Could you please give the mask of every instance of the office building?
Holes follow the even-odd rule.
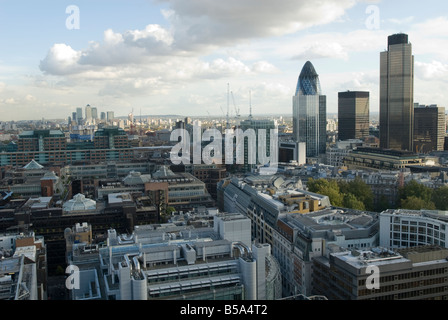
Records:
[[[434,105],[424,106],[426,105],[417,105],[414,109],[414,151],[418,153],[428,153],[434,151],[444,151],[444,144],[446,129],[445,108]]]
[[[363,139],[369,135],[369,92],[359,91],[338,92],[338,140]]]
[[[251,219],[252,223],[252,238],[261,243],[267,243],[273,246],[273,230],[275,229],[278,217],[284,213],[304,213],[316,211],[331,206],[328,196],[325,196],[316,194],[303,190],[302,183],[300,179],[294,176],[289,177],[279,174],[274,175],[252,175],[241,179],[235,178],[227,179],[218,184],[218,209],[229,212],[237,212],[245,215]]]
[[[359,146],[363,146],[363,141],[358,139],[350,139],[348,140],[343,140],[339,141],[334,145],[329,148],[326,153],[326,164],[331,166],[340,167],[344,166],[344,161],[345,157],[357,147]]]
[[[86,122],[92,122],[93,117],[92,116],[92,107],[88,104],[87,106],[86,104],[85,111],[85,116]]]
[[[226,177],[226,169],[224,165],[210,164],[185,164],[187,165],[173,166],[173,165],[169,168],[173,171],[182,172],[186,172],[191,174],[195,177],[201,181],[205,183],[207,190],[215,201],[217,198],[217,187],[218,183]]]
[[[424,164],[423,159],[413,152],[397,150],[366,147],[358,147],[346,155],[345,156],[343,162],[348,169],[359,169],[382,170],[397,170],[407,168],[411,168],[414,166],[420,166]]]
[[[35,236],[34,232],[27,232],[18,234],[8,233],[0,236],[0,300],[47,300],[47,278],[46,247],[44,238]]]
[[[129,148],[130,146],[129,140],[127,134],[123,129],[116,127],[106,127],[97,130],[94,135],[94,141],[95,149],[112,149]]]
[[[303,142],[301,143],[293,141],[285,141],[283,142],[279,142],[279,154],[278,161],[281,163],[294,163],[300,165],[304,165],[306,162],[306,143]]]
[[[448,300],[448,259],[447,261],[448,250],[439,246],[422,246],[392,251],[381,247],[361,250],[344,250],[330,254],[329,257],[321,256],[313,260],[313,294],[324,294],[330,300]]]
[[[112,226],[120,233],[132,230],[136,225],[152,223],[159,223],[156,208],[148,203],[144,196],[138,194],[132,195],[113,195],[102,201],[95,201],[86,197],[76,194],[73,198],[70,194],[65,200],[55,197],[40,197],[11,199],[1,210],[0,231],[15,230],[23,232],[33,229],[36,235],[45,239],[47,258],[48,273],[52,275],[56,274],[58,267],[63,267],[65,263],[65,251],[64,230],[73,226],[81,221],[89,223],[92,227],[92,237],[101,239],[106,234],[108,229]]]
[[[63,132],[59,130],[35,130],[33,131],[25,131],[20,134],[17,143],[19,152],[28,151],[53,151],[62,150],[66,148],[67,144],[66,138]]]
[[[391,248],[413,247],[432,244],[441,246],[447,249],[448,229],[448,220],[444,211],[395,209],[389,209],[380,213],[380,246]]]
[[[17,152],[0,153],[0,166],[10,165],[15,166],[23,166],[34,160],[43,165],[49,164],[58,165],[64,165],[79,162],[91,162],[96,163],[108,161],[130,162],[134,156],[133,150],[130,146],[127,134],[123,130],[116,127],[105,127],[96,131],[94,137],[93,142],[87,141],[68,143],[64,134],[59,130],[44,130],[26,131],[19,135]]]
[[[92,117],[92,119],[97,120],[98,118],[98,111],[96,107],[91,107]]]
[[[414,57],[412,54],[412,46],[408,39],[408,35],[404,34],[395,34],[388,37],[388,50],[380,53],[380,141],[380,147],[386,149],[413,151],[414,117],[414,104],[413,100],[414,88]]]
[[[322,94],[319,78],[314,67],[310,61],[307,61],[303,67],[298,79],[295,95],[293,97],[293,133],[296,142],[306,142],[306,157],[317,157],[325,153],[326,149],[326,96]]]
[[[76,108],[76,120],[77,124],[81,124],[83,123],[83,119],[82,108],[78,107],[80,108]]]
[[[340,247],[352,249],[365,249],[378,245],[379,239],[378,229],[379,223],[377,215],[373,213],[331,207],[320,210],[306,213],[288,213],[280,215],[274,233],[273,254],[279,262],[282,273],[283,295],[290,296],[298,294],[311,295],[315,294],[313,289],[314,260],[322,256],[326,257]],[[326,292],[318,292],[317,294],[327,296]]]
[[[246,171],[250,171],[260,165],[262,166],[268,164],[262,160],[264,157],[271,158],[279,151],[270,148],[278,148],[278,144],[277,137],[273,131],[278,130],[276,122],[273,120],[264,120],[249,119],[241,121],[240,126],[244,133],[249,129],[255,130],[255,141],[248,139],[244,139],[244,168]],[[259,148],[262,144],[264,145],[265,155],[259,154],[260,149]],[[265,130],[266,137],[261,138],[260,133],[264,132],[259,130]],[[275,157],[274,162],[277,162],[277,157]],[[260,138],[265,139],[265,141],[260,140]],[[272,143],[277,143],[276,145],[272,145]],[[254,158],[250,157],[254,155]]]
[[[107,111],[107,122],[111,123],[115,119],[114,112],[112,111]]]
[[[252,244],[250,236],[250,220],[239,214],[218,213],[213,216],[212,226],[195,228],[191,225],[177,225],[173,223],[154,225],[146,225],[136,226],[132,234],[121,234],[112,229],[108,230],[106,247],[92,246],[87,240],[75,242],[74,232],[67,232],[67,261],[80,267],[81,284],[80,288],[71,292],[73,300],[99,299],[106,300],[273,300],[281,297],[281,283],[280,270],[276,261],[271,254],[269,244]]]

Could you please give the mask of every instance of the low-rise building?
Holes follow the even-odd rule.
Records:
[[[28,233],[12,234],[5,234],[0,237],[0,300],[47,300],[47,280],[46,247],[43,237],[36,237],[32,231]]]
[[[444,211],[430,210],[389,209],[384,211],[380,215],[380,245],[389,248],[405,248],[432,244],[447,248],[448,230],[448,212]]]
[[[117,300],[221,300],[225,299],[236,300],[273,300],[281,297],[281,283],[280,270],[276,261],[271,254],[269,244],[252,244],[250,233],[250,220],[241,215],[220,213],[214,216],[213,226],[195,228],[191,226],[168,224],[137,226],[131,234],[119,234],[113,229],[108,230],[107,245],[91,251],[91,245],[81,242],[71,245],[69,262],[80,269],[80,290],[72,292],[72,298],[76,300],[94,299]],[[92,292],[92,281],[102,287]],[[92,265],[92,258],[97,255],[97,266]],[[82,258],[89,255],[89,259]]]
[[[278,219],[274,234],[273,254],[279,262],[282,272],[283,295],[288,296],[303,294],[308,296],[312,293],[313,260],[318,257],[327,255],[340,247],[352,249],[366,249],[378,245],[378,231],[379,223],[377,215],[373,213],[337,208],[327,208],[319,211],[307,213],[282,214]]]
[[[344,165],[351,169],[389,170],[398,170],[413,166],[419,166],[424,164],[423,159],[413,152],[407,151],[396,150],[365,147],[358,147],[344,157]]]

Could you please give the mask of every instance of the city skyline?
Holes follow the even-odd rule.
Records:
[[[442,2],[325,0],[317,4],[312,2],[230,1],[222,4],[206,1],[155,1],[139,1],[131,2],[98,3],[61,1],[56,5],[47,1],[1,3],[0,8],[0,30],[5,44],[0,57],[0,108],[2,121],[66,118],[79,107],[83,108],[88,104],[102,111],[114,111],[117,116],[124,116],[131,112],[155,115],[177,114],[185,116],[223,116],[228,105],[231,115],[239,108],[241,116],[247,116],[251,105],[253,114],[292,114],[291,100],[300,70],[306,61],[310,60],[319,72],[323,95],[327,95],[327,113],[337,113],[338,91],[370,91],[370,111],[374,113],[379,111],[379,84],[380,52],[386,50],[388,35],[402,32],[409,35],[415,58],[414,101],[424,104],[448,105],[445,87],[448,73],[448,42],[444,31],[448,25],[448,18],[442,14],[448,5]],[[226,93],[228,83],[232,91],[230,103]]]

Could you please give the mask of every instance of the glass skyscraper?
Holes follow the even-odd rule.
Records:
[[[303,67],[299,76],[295,93],[293,97],[293,131],[296,142],[306,142],[306,157],[317,157],[326,152],[326,96],[321,94],[321,88],[319,78],[311,62],[307,61]]]
[[[412,46],[408,40],[408,35],[399,33],[388,37],[388,50],[380,53],[380,148],[413,151],[413,146],[414,106],[413,100],[414,66],[414,57],[412,54]]]
[[[251,152],[251,148],[249,145],[250,141],[247,139],[244,140],[244,170],[249,171],[256,167],[257,164],[265,165],[267,163],[261,163],[261,157],[258,153],[258,147],[260,143],[265,143],[266,156],[269,157],[273,156],[271,153],[271,130],[277,129],[277,125],[275,121],[266,119],[262,120],[247,119],[242,121],[240,125],[242,130],[245,131],[249,129],[253,129],[255,133],[256,140],[256,144],[252,146],[254,151],[255,159],[254,159],[256,163],[251,163],[249,153]],[[266,142],[259,141],[259,130],[263,128],[266,132]]]
[[[425,106],[417,104],[414,109],[414,151],[418,153],[428,153],[432,151],[444,151],[445,132],[446,130],[445,108],[434,105]]]
[[[338,140],[361,139],[366,138],[369,134],[369,92],[361,91],[347,91],[338,93]]]

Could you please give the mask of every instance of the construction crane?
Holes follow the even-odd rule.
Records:
[[[231,93],[231,97],[232,96],[233,103],[235,110],[235,115],[236,119],[239,119],[240,115],[240,111],[238,107],[237,109],[237,105],[236,107],[234,96],[232,91]]]
[[[250,110],[249,115],[249,119],[252,119],[252,111],[251,96],[251,91],[249,91],[249,104]]]
[[[229,82],[227,85],[227,107],[226,124],[226,128],[228,129],[230,128],[229,115]]]

